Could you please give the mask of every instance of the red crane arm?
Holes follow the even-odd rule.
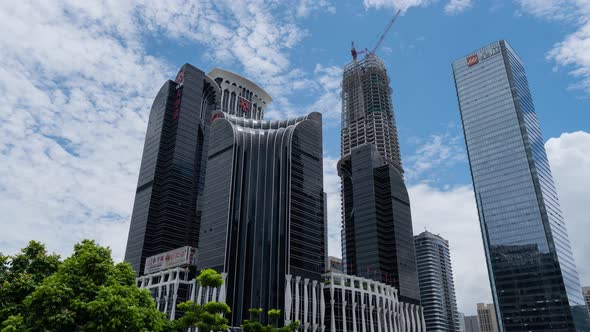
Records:
[[[371,52],[369,53],[374,54],[376,51],[380,46],[384,39],[386,35],[389,31],[394,23],[401,12],[401,10],[398,10],[398,11],[394,17],[392,19],[384,32],[381,36],[377,43],[371,51]]]

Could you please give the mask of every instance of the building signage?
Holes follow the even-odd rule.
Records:
[[[482,61],[496,54],[500,53],[500,46],[498,43],[494,43],[494,44],[488,46],[479,51],[480,55]]]
[[[246,99],[240,96],[238,96],[239,106],[243,113],[244,112],[250,112],[251,108],[251,103]]]
[[[176,267],[187,265],[194,265],[196,262],[196,249],[189,246],[186,246],[146,258],[144,272],[146,274],[148,274]]]
[[[478,55],[477,54],[473,54],[473,55],[468,56],[466,60],[467,61],[467,65],[470,67],[478,63],[479,61]]]
[[[216,119],[221,118],[222,118],[222,113],[220,112],[216,112],[211,118],[211,123],[215,121]]]
[[[176,93],[175,100],[173,115],[173,118],[175,121],[178,117],[180,112],[181,102],[182,93],[183,89],[178,89]]]
[[[176,77],[175,82],[180,83],[178,84],[182,84],[184,79],[184,71],[182,68],[178,73]]]
[[[468,67],[470,67],[477,64],[481,61],[483,61],[501,52],[500,44],[499,43],[495,43],[491,45],[490,45],[467,57],[466,60]]]

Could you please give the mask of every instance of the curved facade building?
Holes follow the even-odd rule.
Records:
[[[259,120],[263,119],[264,111],[268,104],[272,103],[272,98],[261,88],[257,85],[241,76],[226,70],[216,68],[207,75],[214,79],[221,89],[221,94],[220,105],[222,110],[228,114],[246,118]]]
[[[285,302],[286,275],[319,281],[325,268],[325,254],[326,250],[325,231],[322,153],[322,133],[321,114],[317,113],[282,121],[264,121],[240,118],[223,112],[216,112],[213,117],[210,148],[204,200],[206,208],[203,215],[198,260],[198,269],[213,268],[220,272],[227,273],[227,303],[232,309],[230,325],[239,326],[250,308],[283,309]],[[306,313],[300,308],[302,316]]]
[[[178,73],[174,81],[170,80],[165,83],[157,94],[150,112],[135,200],[132,215],[125,260],[131,263],[138,275],[143,275],[145,258],[184,246],[198,248],[201,216],[203,208],[202,201],[207,165],[207,153],[209,145],[209,129],[214,110],[221,110],[239,117],[261,119],[265,108],[273,99],[254,83],[243,77],[222,69],[215,69],[207,75],[199,69],[189,64],[185,64]]]

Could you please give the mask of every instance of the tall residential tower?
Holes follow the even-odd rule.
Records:
[[[387,72],[384,63],[375,55],[370,53],[360,61],[355,60],[344,67],[342,90],[341,158],[338,164],[338,170],[342,186],[342,244],[344,269],[349,274],[372,279],[398,288],[400,301],[419,305],[420,300],[409,198],[404,180],[399,145]]]
[[[453,332],[460,331],[460,324],[455,295],[455,289],[448,241],[438,235],[426,231],[414,237],[415,241],[417,264],[421,299],[427,331],[434,332]]]
[[[559,204],[544,145],[522,61],[505,40],[494,43],[456,61],[452,65],[472,177],[493,296],[497,311],[499,328],[504,331],[566,331],[581,330],[586,318],[580,285],[567,234],[566,225]]]

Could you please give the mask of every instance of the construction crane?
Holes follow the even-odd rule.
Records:
[[[397,18],[401,12],[401,10],[398,10],[397,12],[391,20],[383,33],[376,44],[371,51],[365,48],[364,50],[360,51],[357,52],[354,45],[353,41],[352,44],[351,53],[354,61],[356,62],[357,56],[364,53],[367,53],[367,55],[375,53],[382,43],[385,37],[390,30]]]

